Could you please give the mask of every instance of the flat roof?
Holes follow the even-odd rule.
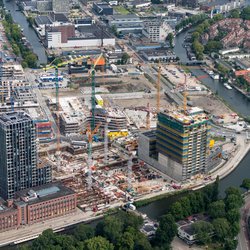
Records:
[[[49,18],[50,17],[52,21],[63,22],[69,22],[69,20],[66,16],[65,14],[59,13],[50,13],[50,14]]]
[[[52,22],[48,16],[38,16],[35,18],[35,22],[39,25],[53,24],[52,23]]]
[[[21,200],[27,204],[31,205],[32,204],[38,203],[56,198],[69,195],[75,194],[75,192],[74,191],[58,182],[56,183],[51,183],[37,187],[35,187],[28,189],[23,190],[16,193],[16,196],[21,199]]]
[[[81,38],[82,39],[87,38],[85,39],[92,38],[99,38],[97,39],[106,38],[111,38],[112,36],[109,32],[104,29],[103,29],[97,25],[93,24],[92,25],[84,26],[79,26],[77,30],[79,31],[79,33],[78,37],[74,38],[69,38],[69,40],[73,39],[77,39]]]
[[[203,109],[197,107],[193,107],[187,109],[186,113],[179,111],[170,111],[160,112],[163,114],[184,125],[191,125],[198,124],[202,122],[210,120],[209,119],[209,118],[205,112],[204,113]]]
[[[0,116],[0,124],[7,125],[19,123],[19,122],[30,121],[32,120],[30,116],[26,113],[22,111],[16,111],[14,112],[10,112],[2,113]]]

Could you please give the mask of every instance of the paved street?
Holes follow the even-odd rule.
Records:
[[[247,231],[247,219],[249,215],[250,217],[250,195],[247,195],[245,199],[245,204],[243,208],[241,210],[240,230],[240,232],[238,236],[238,245],[237,250],[249,250],[250,248],[250,243]]]

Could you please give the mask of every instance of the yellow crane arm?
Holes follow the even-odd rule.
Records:
[[[49,64],[44,67],[43,70],[46,70],[62,66],[66,65],[73,62],[77,62],[78,61],[86,58],[90,58],[90,55],[86,55],[84,56],[78,57],[74,59],[68,60],[58,64],[59,65],[53,65],[53,63],[56,59],[56,58]],[[95,69],[95,67],[99,61],[103,54],[102,52],[97,59],[95,63],[94,67]]]

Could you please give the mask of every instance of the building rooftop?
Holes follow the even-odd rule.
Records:
[[[110,17],[115,20],[116,19],[129,19],[134,18],[138,18],[140,17],[134,14],[130,14],[126,15],[114,15]]]
[[[27,189],[16,193],[16,197],[27,204],[33,204],[38,203],[60,197],[68,195],[74,194],[75,192],[69,188],[64,186],[60,183],[52,183],[41,186],[32,188],[33,189]]]
[[[36,21],[37,25],[45,25],[52,24],[52,23],[51,19],[47,16],[38,16],[35,18],[35,23]]]
[[[78,33],[76,33],[77,39],[80,38],[82,39],[87,38],[85,39],[91,38],[95,38],[99,39],[103,38],[110,38],[113,36],[110,33],[98,26],[94,24],[86,26],[82,26],[78,27]],[[68,38],[71,39],[75,39],[73,38]]]
[[[69,20],[66,16],[65,14],[59,13],[50,13],[50,16],[49,16],[52,21],[54,22],[58,21],[57,22],[65,23],[69,22]]]
[[[164,114],[168,116],[179,123],[180,123],[183,125],[188,125],[186,126],[198,124],[209,120],[209,118],[205,112],[201,109],[197,107],[191,107],[193,108],[188,108],[186,115],[184,112],[176,111],[169,111],[161,112]]]
[[[27,121],[31,121],[31,120],[30,116],[26,113],[22,111],[17,111],[19,112],[10,112],[4,113],[0,115],[0,124],[9,125],[14,123]]]

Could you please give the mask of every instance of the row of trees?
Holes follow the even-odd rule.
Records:
[[[139,231],[139,229],[143,222],[142,218],[131,213],[127,213],[119,210],[117,214],[106,216],[102,221],[98,223],[95,229],[91,226],[80,224],[76,228],[71,235],[59,234],[54,234],[51,229],[44,231],[37,239],[33,241],[31,245],[22,247],[22,250],[45,250],[49,249],[76,250],[115,250],[113,249],[122,250],[152,250],[153,248],[145,235]]]
[[[249,6],[245,8],[241,11],[239,9],[235,9],[231,11],[230,12],[229,17],[234,18],[241,18],[245,20],[250,20],[250,8]]]
[[[178,24],[177,24],[175,28],[176,30],[177,31],[178,31],[188,26],[191,26],[196,25],[200,23],[208,17],[204,14],[197,14],[199,15],[194,15],[184,19]]]
[[[239,86],[239,87],[244,89],[248,92],[250,92],[250,87],[248,81],[243,77],[245,76],[240,76],[236,78],[236,82]]]
[[[22,65],[24,68],[27,67],[33,68],[37,67],[37,56],[28,48],[23,44],[21,31],[18,25],[14,23],[13,19],[9,13],[4,13],[4,19],[2,22],[5,30],[6,36],[11,45],[13,52],[16,56],[21,56],[23,60],[22,61]]]
[[[192,48],[198,60],[202,60],[203,58],[203,53],[205,53],[218,52],[222,47],[222,43],[221,45],[220,39],[214,38],[216,39],[209,41],[204,47],[200,41],[203,34],[208,31],[211,25],[220,20],[224,18],[223,17],[221,14],[218,14],[214,16],[213,19],[206,19],[201,23],[198,25],[197,26],[192,34]]]
[[[224,247],[222,248],[230,250],[236,249],[237,245],[237,240],[234,239],[238,235],[240,228],[239,222],[240,220],[240,213],[239,211],[244,202],[242,197],[241,192],[238,188],[231,187],[226,190],[226,195],[225,199],[215,201],[209,204],[207,211],[207,214],[211,217],[212,221],[210,222],[204,221],[198,222],[193,225],[194,230],[197,234],[197,237],[201,243],[206,245],[212,241],[212,237],[216,241]]]

